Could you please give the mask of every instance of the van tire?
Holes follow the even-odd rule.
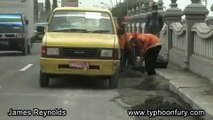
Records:
[[[28,45],[27,50],[28,54],[31,54],[31,49],[30,45]]]
[[[111,76],[109,80],[109,89],[116,89],[118,85],[118,75],[117,74],[112,76]]]
[[[49,79],[48,75],[40,71],[40,82],[39,80],[40,84],[40,87],[47,87],[49,83]]]
[[[21,54],[25,56],[26,54],[27,56],[28,50],[29,49],[25,46],[23,46],[21,52],[23,53]]]

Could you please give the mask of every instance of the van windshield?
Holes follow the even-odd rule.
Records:
[[[19,15],[7,14],[9,15],[5,14],[0,14],[0,33],[18,33],[23,32],[23,24],[21,16]]]
[[[59,11],[54,14],[49,25],[49,27],[48,31],[51,32],[68,32],[93,33],[113,34],[114,34],[113,26],[112,23],[111,18],[109,14],[104,12],[95,12],[69,11],[65,10],[67,11]]]

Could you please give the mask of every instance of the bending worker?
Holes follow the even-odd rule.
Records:
[[[157,58],[162,46],[161,47],[160,41],[158,37],[152,34],[139,34],[135,33],[135,37],[130,40],[130,44],[133,46],[139,46],[141,49],[141,55],[142,61],[145,60],[145,69],[148,74],[148,75],[152,75],[156,74],[155,69]]]
[[[126,33],[125,36],[126,34],[125,38],[126,36],[125,41],[125,56],[127,61],[127,65],[134,66],[135,64],[135,57],[133,56],[135,56],[134,52],[134,48],[131,46],[130,41],[132,38],[135,38],[134,34],[135,35],[134,33]]]

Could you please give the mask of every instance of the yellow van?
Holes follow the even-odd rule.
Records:
[[[41,54],[40,63],[40,87],[47,87],[49,83],[49,77],[68,75],[93,76],[97,76],[109,79],[109,88],[116,88],[118,81],[114,76],[118,74],[120,63],[120,51],[119,44],[116,31],[116,27],[111,13],[108,9],[94,8],[89,8],[67,7],[62,7],[60,8],[56,8],[52,13],[48,21],[48,25],[45,30],[43,26],[37,27],[37,31],[45,33],[42,42]]]

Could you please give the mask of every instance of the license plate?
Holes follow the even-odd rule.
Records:
[[[69,65],[70,68],[85,69],[88,69],[89,67],[89,63],[87,62],[71,62]]]
[[[8,45],[10,43],[7,41],[0,41],[0,44],[4,45]]]

